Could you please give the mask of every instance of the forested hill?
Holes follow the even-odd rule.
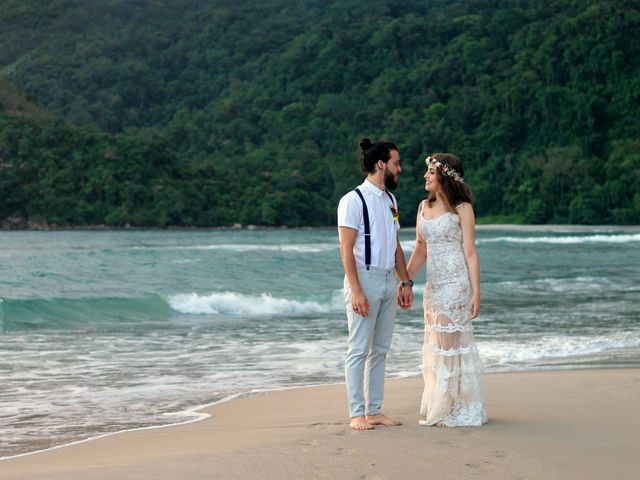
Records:
[[[337,199],[360,181],[356,144],[361,136],[395,141],[399,145],[404,169],[397,195],[404,225],[411,225],[423,191],[424,156],[435,151],[452,151],[464,161],[479,220],[538,223],[640,224],[640,11],[637,0],[588,1],[574,0],[272,0],[256,1],[234,0],[0,0],[0,98],[11,99],[0,103],[0,222],[17,225],[29,221],[64,225],[219,226],[241,224],[302,226],[334,224]]]

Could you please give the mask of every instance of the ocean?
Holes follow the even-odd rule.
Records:
[[[201,419],[196,408],[238,396],[280,388],[342,382],[347,329],[341,288],[343,275],[335,229],[263,230],[203,231],[108,231],[0,232],[0,458],[22,454],[123,430],[159,426]],[[478,229],[477,243],[481,264],[482,313],[474,322],[478,347],[488,372],[548,369],[640,366],[640,234],[637,229],[596,228],[564,229],[560,227],[542,230]],[[387,367],[388,377],[420,376],[424,271],[416,281],[414,308],[399,313]],[[414,230],[401,231],[402,244],[408,258],[414,244]]]

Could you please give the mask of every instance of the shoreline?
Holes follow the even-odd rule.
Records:
[[[180,476],[191,479],[220,478],[320,478],[351,479],[357,473],[363,478],[423,478],[424,471],[452,478],[516,478],[629,478],[640,466],[640,459],[632,453],[636,432],[640,425],[633,401],[640,392],[640,368],[622,368],[504,373],[493,373],[485,375],[489,421],[486,426],[448,429],[429,428],[417,425],[422,378],[387,380],[385,411],[403,421],[403,427],[376,428],[373,432],[357,432],[348,430],[344,384],[292,388],[242,397],[205,407],[200,411],[209,418],[191,423],[115,433],[71,445],[0,460],[0,476],[4,479],[63,479],[74,477],[91,480],[107,478],[172,479]]]
[[[193,406],[181,410],[197,417],[186,420],[163,424],[129,428],[101,434],[37,450],[0,457],[0,466],[5,461],[36,455],[78,445],[108,437],[141,431],[154,430],[177,427],[205,421],[213,417],[213,414],[208,412],[214,407],[242,399],[252,398],[281,392],[321,388],[333,388],[337,386],[345,386],[344,382],[302,385],[255,390],[236,393],[212,402]],[[524,375],[540,373],[623,370],[640,370],[640,366],[636,363],[614,362],[600,362],[593,364],[587,363],[552,364],[532,366],[525,366],[517,368],[492,369],[489,373],[485,372],[485,376],[504,375]],[[410,381],[421,380],[421,375],[408,375],[410,376],[387,377],[385,381]]]
[[[162,232],[187,231],[201,232],[216,231],[228,232],[239,231],[305,231],[316,230],[320,231],[331,230],[336,230],[337,226],[302,226],[298,227],[246,225],[201,227],[193,226],[174,226],[158,227],[91,225],[76,226],[40,225],[19,227],[1,224],[0,232],[96,232],[157,231]],[[476,230],[498,231],[533,232],[595,232],[599,231],[606,232],[623,232],[640,233],[640,225],[584,225],[562,224],[545,224],[541,225],[523,224],[476,223]],[[414,230],[415,226],[401,227],[402,231]]]
[[[184,412],[190,412],[199,417],[193,419],[165,424],[136,427],[99,434],[95,436],[82,439],[42,449],[0,457],[0,467],[4,461],[35,455],[52,451],[97,440],[108,437],[133,432],[158,429],[170,428],[204,421],[213,416],[203,411],[218,405],[245,398],[249,398],[262,395],[290,390],[310,388],[328,387],[341,384],[339,383],[328,383],[324,384],[301,385],[295,386],[244,392],[233,394],[218,400],[188,408],[181,410]]]

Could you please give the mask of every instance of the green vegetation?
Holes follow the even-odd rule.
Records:
[[[170,2],[151,0],[7,0],[0,2],[0,73],[12,86],[0,77],[0,221],[31,221],[66,225],[223,226],[235,223],[279,226],[332,225],[338,198],[360,181],[356,143],[361,136],[393,140],[400,146],[404,169],[398,196],[405,227],[411,223],[423,191],[424,156],[435,151],[450,151],[463,159],[479,220],[535,223],[640,224],[640,41],[640,9],[636,1],[530,0],[339,0],[186,0]]]

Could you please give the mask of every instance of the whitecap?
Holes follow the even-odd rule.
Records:
[[[550,236],[528,237],[504,236],[492,238],[483,238],[476,241],[478,244],[487,243],[506,242],[511,243],[524,243],[569,244],[596,243],[625,243],[640,242],[640,234],[620,234],[618,235],[599,235],[577,236]]]
[[[200,295],[196,293],[180,294],[174,295],[168,298],[168,302],[171,308],[180,313],[197,315],[206,314],[219,314],[245,316],[288,315],[316,313],[327,313],[344,307],[341,291],[336,291],[326,303],[312,300],[299,300],[275,297],[268,293],[263,293],[259,295],[251,295],[232,292],[217,292],[207,295]]]

